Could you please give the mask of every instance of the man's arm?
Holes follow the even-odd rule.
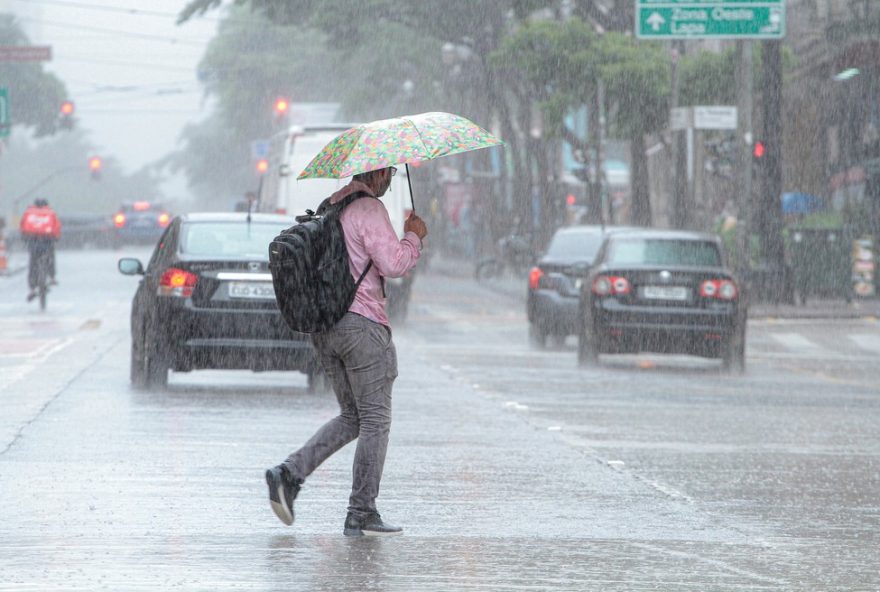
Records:
[[[421,248],[421,241],[418,234],[412,231],[407,231],[402,239],[398,239],[390,220],[388,212],[380,201],[371,199],[358,200],[368,204],[364,209],[364,215],[359,224],[365,249],[381,275],[390,278],[401,277],[414,267],[419,257]]]

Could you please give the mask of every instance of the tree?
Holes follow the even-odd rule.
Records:
[[[619,136],[627,137],[630,141],[631,165],[632,223],[649,227],[652,223],[652,214],[650,204],[645,136],[665,129],[668,119],[668,101],[670,93],[670,70],[666,52],[659,51],[654,43],[637,41],[630,37],[617,33],[603,35],[601,75],[605,85],[608,103],[613,107],[613,127]]]
[[[424,39],[417,30],[406,29],[395,23],[387,23],[378,28],[375,36],[358,44],[349,39],[339,42],[327,31],[304,25],[294,26],[268,20],[262,13],[250,14],[239,8],[222,22],[217,36],[209,46],[198,70],[207,96],[216,101],[216,114],[203,122],[187,127],[183,134],[185,147],[164,162],[172,168],[185,171],[194,190],[205,200],[221,195],[240,195],[257,183],[250,160],[250,142],[268,138],[283,127],[275,120],[271,107],[277,97],[283,96],[294,102],[341,102],[343,119],[351,121],[373,119],[428,109],[437,92],[423,63],[425,56],[440,56],[440,43],[430,38]]]
[[[37,137],[52,134],[58,130],[58,111],[62,102],[68,97],[64,84],[55,75],[45,72],[40,63],[22,63],[0,62],[0,80],[3,86],[8,88],[12,115],[14,124],[32,127]],[[28,45],[31,43],[12,14],[0,14],[0,45]]]
[[[474,2],[470,0],[447,0],[443,2],[424,2],[417,0],[366,0],[355,2],[344,0],[236,0],[236,5],[249,7],[256,14],[264,16],[275,25],[295,23],[301,26],[315,27],[329,36],[331,50],[338,51],[348,59],[367,68],[356,72],[352,80],[365,82],[354,90],[358,104],[347,95],[344,101],[349,112],[372,114],[398,105],[388,99],[399,94],[399,90],[386,87],[395,77],[399,82],[401,70],[419,92],[407,104],[412,112],[417,106],[427,110],[454,110],[486,126],[493,120],[499,121],[507,142],[515,142],[509,134],[518,133],[520,120],[531,108],[519,108],[516,83],[488,66],[489,57],[512,27],[519,26],[534,10],[547,7],[547,2],[536,0],[494,0],[490,2]],[[528,171],[523,170],[522,159],[516,159],[508,179],[515,179],[504,193],[513,197],[514,209],[524,221],[530,216],[531,184],[522,182]],[[179,20],[183,21],[221,5],[219,0],[193,0],[183,9]],[[493,234],[509,232],[511,212],[497,211],[487,218],[493,221]],[[462,63],[446,64],[440,59],[443,45],[454,45]],[[490,155],[481,150],[471,157],[479,169],[488,170]],[[492,205],[507,202],[495,194]]]

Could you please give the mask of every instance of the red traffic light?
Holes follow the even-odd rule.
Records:
[[[60,107],[60,112],[62,116],[69,117],[74,113],[75,107],[73,102],[68,100],[63,102]]]
[[[278,98],[275,103],[274,108],[277,115],[282,115],[286,114],[289,109],[289,101],[285,98]]]
[[[89,169],[93,172],[97,172],[101,170],[102,164],[102,160],[96,156],[89,159]]]
[[[265,159],[259,159],[261,160],[257,161],[256,166],[257,171],[261,174],[265,173],[268,169],[268,161]]]
[[[758,141],[754,143],[753,152],[753,156],[756,158],[763,158],[766,152],[766,148],[764,142]]]

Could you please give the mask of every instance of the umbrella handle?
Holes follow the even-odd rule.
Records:
[[[410,196],[411,201],[412,213],[415,213],[415,209],[414,200],[411,182],[409,166],[408,163],[405,163],[405,167],[406,171],[409,190]]]

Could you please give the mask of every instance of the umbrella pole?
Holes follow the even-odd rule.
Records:
[[[409,166],[408,163],[405,163],[405,167],[406,171],[409,190],[411,200],[412,212],[415,213],[415,209],[414,200],[411,182]]]

